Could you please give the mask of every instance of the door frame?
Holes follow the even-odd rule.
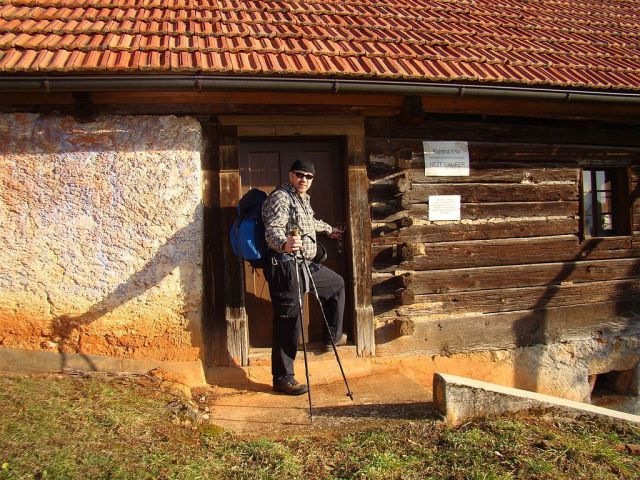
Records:
[[[346,307],[351,308],[354,324],[357,355],[362,356],[375,356],[374,320],[372,302],[371,223],[368,196],[369,183],[365,163],[365,140],[364,117],[360,116],[229,115],[217,116],[219,128],[217,142],[217,188],[213,191],[214,201],[220,208],[220,230],[228,233],[235,216],[234,209],[240,198],[239,141],[244,138],[276,139],[280,137],[302,137],[312,139],[316,137],[329,137],[342,139],[347,192],[346,199],[348,229],[346,247],[351,260],[347,262],[351,281],[345,285],[352,290],[352,304]],[[222,334],[215,336],[213,348],[219,353],[213,356],[217,364],[247,366],[249,353],[248,320],[245,308],[243,271],[240,259],[232,255],[228,235],[223,235],[214,242],[219,244],[224,271],[217,270],[214,280],[215,288],[224,299],[224,309],[216,309],[220,313],[214,316],[214,329]]]

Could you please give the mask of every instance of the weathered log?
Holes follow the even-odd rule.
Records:
[[[517,217],[575,216],[579,215],[579,201],[562,201],[558,202],[527,202],[483,203],[461,203],[461,220],[468,220]],[[399,199],[395,199],[390,202],[376,205],[371,207],[372,217],[376,222],[394,222],[401,218],[411,217],[416,218],[428,218],[428,205],[420,203],[411,204],[408,209],[403,209],[400,205]],[[638,213],[638,231],[640,231],[640,213]]]
[[[397,276],[390,274],[383,277],[374,277],[372,281],[372,294],[374,297],[378,295],[392,294],[399,290],[399,289],[403,288],[403,280],[401,276]]]
[[[389,183],[382,183],[378,184],[374,184],[369,187],[369,202],[386,201],[390,199],[395,197],[399,193],[395,184]]]
[[[396,294],[387,294],[383,295],[378,295],[372,298],[373,314],[377,316],[393,311],[399,304]]]
[[[226,344],[221,344],[217,346],[227,353],[227,365],[243,366],[248,364],[248,351],[249,347],[247,314],[245,309],[243,273],[241,262],[232,252],[231,246],[228,238],[223,236],[221,248],[223,260],[223,269],[216,271],[216,284],[221,283],[219,288],[224,288],[224,321],[226,325]],[[235,206],[241,195],[240,186],[240,175],[237,150],[238,144],[237,129],[233,127],[220,127],[219,132],[220,136],[218,149],[219,169],[219,198],[221,213],[221,223],[222,231],[229,231],[236,216]]]
[[[636,258],[549,263],[509,266],[498,266],[419,272],[411,272],[395,277],[394,285],[397,289],[399,284],[416,295],[487,289],[488,288],[501,288],[549,285],[570,282],[579,283],[586,282],[627,279],[640,276],[640,259]]]
[[[401,205],[406,208],[415,203],[428,203],[429,195],[461,195],[461,203],[496,202],[524,202],[569,201],[578,199],[578,186],[574,183],[569,184],[458,184],[454,185],[446,184],[416,184],[412,186],[412,190],[402,196]]]
[[[425,311],[432,313],[452,314],[466,312],[488,313],[534,309],[623,300],[632,301],[640,301],[640,288],[638,281],[634,280],[618,280],[559,285],[553,285],[457,292],[438,294],[415,295],[414,303],[424,305]]]
[[[399,193],[405,193],[410,191],[412,187],[412,181],[407,174],[402,174],[395,177],[394,181],[396,188]]]
[[[424,248],[424,254],[420,254],[420,246],[400,245],[398,257],[402,269],[416,271],[500,265],[512,265],[592,259],[620,258],[631,257],[638,253],[632,249],[631,237],[620,237],[600,238],[582,242],[574,234],[552,237],[514,239],[478,240],[480,241],[431,243]]]
[[[516,168],[524,166],[528,168],[535,166],[552,168],[575,167],[579,165],[599,165],[605,167],[628,166],[640,161],[640,150],[635,148],[615,146],[601,147],[594,146],[530,143],[480,142],[468,141],[470,163],[472,167],[481,164],[505,163],[504,167],[512,166]],[[402,168],[424,168],[424,155],[422,141],[402,138],[382,139],[371,138],[367,142],[369,152],[373,155],[390,155],[396,149],[411,149],[412,153],[411,162],[406,161],[402,164]],[[611,154],[615,149],[615,155]]]
[[[579,124],[531,121],[527,123],[518,121],[507,123],[503,121],[481,121],[471,118],[452,120],[444,118],[433,113],[419,126],[403,125],[402,134],[404,141],[439,140],[456,140],[465,139],[469,141],[487,142],[492,141],[501,142],[508,138],[511,142],[538,143],[542,139],[551,139],[558,144],[574,144],[597,145],[628,145],[632,149],[637,146],[637,139],[640,134],[640,128],[636,125],[616,125],[616,128],[603,128],[600,124],[583,122]],[[367,118],[366,126],[367,136],[371,139],[378,137],[383,142],[398,135],[398,124],[390,118]]]
[[[414,334],[416,326],[414,321],[409,318],[405,317],[403,318],[399,318],[395,320],[395,324],[397,336],[409,336]]]
[[[414,225],[406,228],[398,229],[378,230],[376,238],[372,239],[373,244],[419,243],[491,239],[548,236],[571,234],[577,234],[579,230],[579,223],[577,219],[571,218],[561,218],[550,220],[524,220],[469,224],[465,223],[432,224],[426,225]]]
[[[579,203],[576,201],[553,201],[549,202],[522,202],[500,203],[465,203],[461,204],[461,219],[511,218],[509,217],[535,217],[564,216],[569,217],[578,215]]]
[[[637,317],[638,305],[621,302],[606,302],[580,305],[513,312],[468,316],[431,320],[414,316],[399,316],[376,330],[377,352],[380,356],[403,354],[449,354],[500,349],[508,349],[552,342],[629,334],[640,329],[640,321]],[[412,322],[414,329],[410,336],[400,336],[395,322]]]
[[[413,168],[407,171],[406,175],[412,184],[455,183],[531,183],[535,184],[552,181],[577,182],[579,178],[579,169],[574,167],[556,167],[542,168],[538,165],[530,166],[523,164],[516,166],[509,164],[488,163],[471,165],[469,176],[442,177],[425,175],[424,168]]]

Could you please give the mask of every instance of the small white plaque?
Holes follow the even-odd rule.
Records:
[[[423,146],[425,162],[425,176],[469,176],[470,172],[469,161],[468,142],[439,141],[423,141]]]
[[[461,220],[460,208],[461,200],[461,195],[435,195],[433,196],[429,196],[428,205],[428,216],[430,221],[453,220]]]

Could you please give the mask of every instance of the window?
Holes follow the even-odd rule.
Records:
[[[628,197],[628,176],[625,168],[590,168],[582,170],[582,192],[583,232],[585,237],[597,237],[617,235],[630,235],[630,221]]]

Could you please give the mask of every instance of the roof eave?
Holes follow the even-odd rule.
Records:
[[[300,78],[264,76],[246,77],[193,74],[185,75],[87,75],[67,76],[45,75],[6,75],[0,76],[0,93],[37,92],[86,92],[127,91],[132,92],[169,91],[289,91],[315,93],[344,93],[468,97],[485,97],[572,102],[598,102],[632,104],[640,104],[640,93],[519,86],[500,86],[454,83],[443,83],[411,81],[322,78]]]

